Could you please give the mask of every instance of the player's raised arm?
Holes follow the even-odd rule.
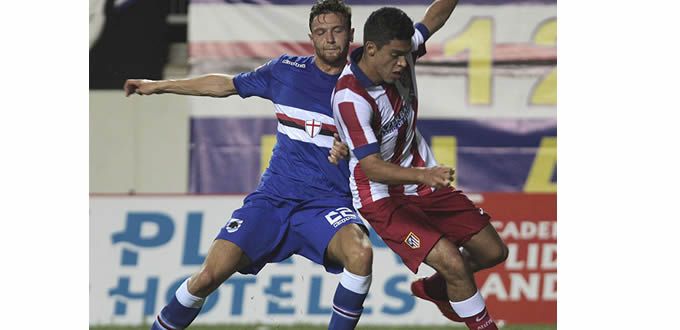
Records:
[[[437,31],[446,23],[458,2],[457,0],[435,0],[427,9],[424,17],[421,21],[427,28],[431,35]]]
[[[169,80],[161,80],[157,81],[142,79],[129,79],[125,82],[124,89],[127,97],[134,93],[141,95],[146,95],[168,93],[199,96],[226,97],[237,93],[233,80],[233,76],[222,74],[208,74],[201,76],[187,79]]]

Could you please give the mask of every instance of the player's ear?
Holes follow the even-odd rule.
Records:
[[[313,41],[312,35],[311,31],[309,34],[308,32],[308,37],[310,41]]]
[[[366,53],[370,56],[374,56],[377,51],[377,47],[375,43],[371,41],[367,41],[365,47]]]

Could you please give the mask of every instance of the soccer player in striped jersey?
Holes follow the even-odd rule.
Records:
[[[151,329],[182,329],[188,327],[198,314],[206,297],[237,271],[246,274],[257,274],[267,263],[283,261],[293,254],[301,255],[325,267],[327,271],[335,274],[342,273],[334,297],[329,329],[354,329],[363,311],[363,304],[371,283],[372,261],[372,250],[366,229],[354,210],[348,183],[349,170],[346,162],[335,165],[328,161],[336,132],[331,105],[331,95],[337,79],[346,63],[350,43],[353,37],[350,8],[340,0],[322,0],[313,6],[309,18],[310,37],[315,49],[314,56],[295,56],[283,55],[252,71],[233,76],[222,74],[211,74],[190,79],[157,81],[130,79],[125,84],[126,95],[139,94],[170,93],[222,97],[238,94],[242,99],[255,95],[272,101],[278,122],[277,142],[269,166],[263,175],[256,191],[247,196],[242,207],[232,213],[231,218],[218,234],[200,271],[185,281],[169,304],[164,307],[158,315]]]
[[[489,221],[489,215],[475,205],[460,191],[449,187],[453,180],[453,169],[437,165],[431,150],[417,129],[418,97],[414,66],[416,59],[425,54],[425,41],[447,21],[456,5],[457,0],[437,0],[429,7],[422,21],[416,24],[401,10],[389,7],[381,8],[370,15],[364,27],[364,46],[352,52],[349,63],[343,71],[334,90],[333,107],[336,123],[341,136],[350,148],[350,182],[354,205],[393,251],[400,255],[407,267],[415,273],[423,262],[436,270],[436,275],[414,282],[411,287],[413,295],[435,303],[443,314],[451,320],[465,322],[469,329],[497,329],[474,282],[472,272],[495,265],[507,259],[507,248]]]

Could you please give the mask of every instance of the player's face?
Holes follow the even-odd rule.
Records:
[[[411,53],[411,40],[391,40],[388,44],[384,45],[380,50],[376,50],[372,61],[376,71],[379,75],[382,81],[386,83],[391,84],[400,78],[402,72],[406,69],[408,65],[406,60],[406,56]]]
[[[316,55],[319,59],[328,64],[337,64],[344,65],[346,60],[349,48],[349,43],[352,42],[354,29],[349,29],[342,15],[334,13],[328,13],[316,16],[313,20],[311,26],[311,31],[309,36],[314,46]]]

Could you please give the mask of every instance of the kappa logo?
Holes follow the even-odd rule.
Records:
[[[286,59],[284,59],[281,63],[285,64],[299,68],[306,68],[306,64],[302,63],[298,63],[290,61]]]
[[[409,233],[404,241],[407,245],[413,249],[416,249],[420,247],[420,241],[419,237],[412,232],[409,232]]]
[[[306,120],[305,123],[305,130],[311,138],[313,138],[320,133],[322,125],[322,123],[313,119],[311,120]]]
[[[233,233],[237,231],[240,227],[243,222],[243,220],[235,218],[232,218],[225,227],[229,233]]]

